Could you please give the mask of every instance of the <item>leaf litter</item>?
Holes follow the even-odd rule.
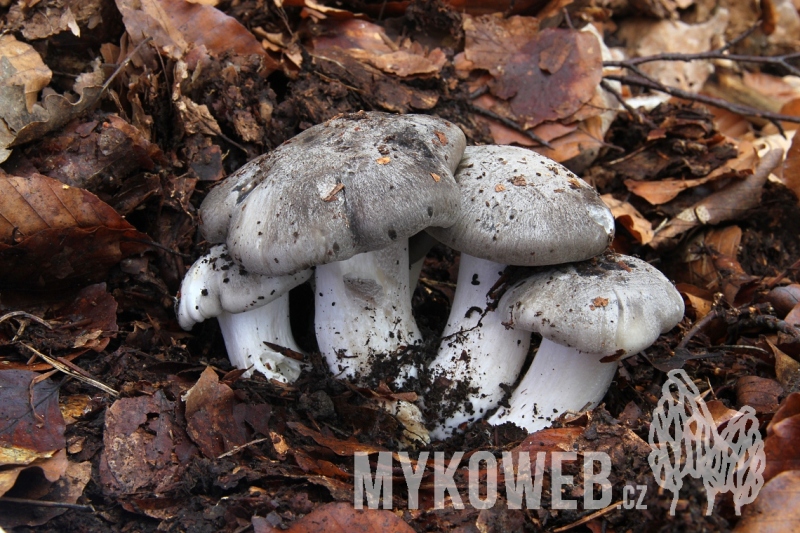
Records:
[[[647,23],[599,3],[562,2],[542,8],[532,3],[421,2],[330,6],[311,0],[210,5],[169,0],[139,4],[102,0],[74,3],[12,4],[0,46],[2,112],[0,198],[0,308],[0,379],[4,419],[15,421],[0,437],[18,460],[4,463],[0,485],[7,496],[77,505],[47,512],[27,504],[2,513],[4,526],[59,531],[157,530],[242,531],[353,529],[403,531],[589,527],[608,530],[764,528],[766,512],[791,530],[797,454],[792,445],[800,353],[798,279],[800,251],[796,141],[779,138],[779,126],[792,137],[795,125],[758,118],[758,108],[797,118],[798,78],[792,64],[679,61],[642,64],[660,83],[755,102],[752,116],[661,97],[657,108],[622,109],[620,102],[652,99],[638,85],[617,83],[606,61],[661,52],[708,53],[741,34],[758,14],[738,5],[712,13],[701,2],[637,2],[632,14],[651,17]],[[520,143],[573,166],[603,194],[618,222],[614,249],[646,258],[675,279],[687,303],[687,318],[642,355],[624,361],[602,408],[560,419],[554,427],[529,436],[515,427],[477,424],[462,435],[431,445],[435,451],[526,451],[565,451],[610,453],[614,495],[631,483],[647,486],[648,513],[635,515],[610,508],[597,515],[549,507],[526,513],[498,505],[492,510],[432,508],[431,469],[426,470],[419,510],[407,510],[408,494],[396,483],[394,512],[353,510],[353,452],[397,452],[403,429],[394,418],[367,403],[386,391],[355,388],[328,375],[315,351],[310,288],[293,292],[293,328],[312,365],[294,385],[275,384],[231,370],[216,326],[180,332],[172,312],[173,296],[188,265],[208,248],[197,235],[197,206],[211,186],[251,158],[337,113],[361,109],[433,113],[459,124],[472,143]],[[732,498],[718,497],[719,512],[704,517],[705,491],[697,480],[686,481],[675,518],[669,516],[647,463],[647,432],[667,369],[683,366],[703,392],[720,432],[745,404],[754,407],[766,442],[768,483],[737,525]],[[440,246],[429,254],[413,304],[427,337],[435,339],[449,308],[458,257]],[[738,54],[792,53],[792,3],[773,1],[760,4],[768,16],[732,49]],[[24,346],[30,346],[73,373],[96,380],[121,393],[119,398],[53,370]],[[575,476],[566,494],[579,499],[583,489],[578,463],[566,462],[566,472]],[[462,462],[454,479],[465,490],[468,473]]]

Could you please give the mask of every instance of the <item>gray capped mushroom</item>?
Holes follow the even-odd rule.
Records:
[[[490,309],[487,294],[496,283],[507,265],[531,266],[548,265],[583,260],[602,253],[614,236],[614,218],[593,188],[558,163],[527,149],[508,146],[475,146],[466,149],[455,177],[461,189],[461,206],[457,223],[447,228],[429,228],[425,230],[443,243],[461,252],[456,293],[438,353],[429,368],[434,384],[433,397],[443,396],[444,412],[431,436],[446,437],[460,424],[478,419],[497,404],[504,394],[501,384],[511,384],[517,379],[530,345],[530,331],[505,327],[501,314]],[[476,390],[467,403],[447,401],[465,387]]]
[[[229,358],[234,367],[247,370],[245,377],[257,370],[269,378],[284,382],[293,382],[300,376],[301,363],[272,349],[264,343],[271,343],[299,353],[300,349],[294,341],[289,321],[289,290],[311,278],[311,270],[306,270],[282,276],[268,276],[250,273],[232,261],[224,245],[217,245],[192,265],[182,281],[179,298],[176,304],[176,313],[180,326],[187,331],[195,324],[216,316],[221,329]]]
[[[684,304],[681,295],[664,275],[646,262],[629,256],[610,253],[587,261],[544,269],[506,292],[498,306],[498,312],[515,328],[539,333],[543,338],[532,364],[510,398],[508,407],[501,407],[488,421],[493,424],[512,422],[530,432],[549,426],[552,421],[564,412],[577,412],[595,407],[603,398],[615,375],[618,360],[641,351],[651,345],[661,334],[673,328],[684,316]]]
[[[304,131],[268,154],[251,161],[208,195],[201,208],[203,234],[211,242],[226,242],[235,261],[250,271],[273,276],[293,273],[316,265],[315,324],[319,348],[335,374],[350,377],[369,374],[375,354],[390,354],[421,341],[408,298],[408,237],[429,226],[452,225],[458,209],[459,189],[452,176],[466,144],[463,132],[452,123],[432,116],[358,112],[339,116]],[[407,368],[400,375],[413,375],[416,370]]]

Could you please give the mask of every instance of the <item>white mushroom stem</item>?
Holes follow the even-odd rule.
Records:
[[[570,347],[561,345],[544,338],[529,369],[509,400],[510,408],[503,407],[487,420],[495,426],[510,421],[529,432],[533,432],[550,426],[553,420],[565,412],[579,412],[596,407],[604,397],[616,373],[617,362],[601,363],[602,355],[585,353]]]
[[[288,291],[310,278],[311,270],[306,270],[295,274],[273,277],[249,273],[232,261],[225,245],[216,245],[203,257],[197,260],[190,268],[181,285],[180,297],[176,304],[176,313],[180,326],[188,331],[197,323],[216,316],[219,321],[229,358],[236,368],[247,369],[246,377],[256,369],[269,378],[284,382],[293,382],[300,375],[301,365],[297,360],[285,356],[266,346],[267,342],[299,352],[299,348],[292,337],[289,318]]]
[[[493,310],[483,314],[487,306],[487,294],[500,277],[506,265],[481,259],[462,252],[455,296],[438,354],[429,367],[434,389],[433,395],[442,406],[443,415],[431,433],[434,438],[447,438],[461,423],[478,420],[489,410],[496,406],[504,394],[501,384],[512,385],[518,377],[530,345],[530,332],[507,328],[502,323],[503,315]],[[464,403],[462,394],[464,387],[475,389]]]
[[[408,285],[409,276],[407,239],[400,239],[394,244],[381,250],[359,254],[345,260],[317,266],[315,276],[315,327],[319,348],[333,373],[349,378],[369,375],[377,358],[385,358],[405,347],[419,343],[421,336],[412,314]],[[416,369],[411,367],[398,368],[395,385],[401,385],[406,378],[416,376]]]
[[[269,378],[284,382],[293,382],[300,376],[302,364],[297,360],[277,352],[266,345],[267,342],[301,354],[300,349],[296,343],[291,332],[289,316],[289,295],[287,293],[261,307],[240,313],[223,312],[217,317],[231,362],[235,367],[243,369],[253,367],[245,375],[251,374],[255,369]]]

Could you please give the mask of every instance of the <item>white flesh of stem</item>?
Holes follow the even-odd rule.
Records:
[[[586,353],[543,339],[536,355],[529,369],[509,400],[510,408],[501,408],[488,420],[492,424],[497,425],[507,422],[512,422],[518,426],[532,432],[548,427],[560,415],[566,412],[578,412],[596,407],[605,395],[615,375],[617,367],[617,362],[600,363],[601,355]]]
[[[291,332],[289,317],[289,296],[286,292],[284,295],[261,307],[240,313],[223,312],[217,317],[221,328],[230,361],[237,368],[253,368],[245,374],[249,376],[253,370],[257,370],[269,378],[284,382],[293,382],[299,377],[301,370],[301,362],[285,356],[271,349],[263,343],[268,342],[300,353],[300,349],[295,342]]]
[[[319,347],[334,375],[350,378],[370,373],[376,357],[389,357],[400,348],[421,342],[421,336],[412,315],[408,284],[409,274],[407,240],[399,240],[393,245],[381,250],[359,254],[347,260],[317,266],[315,273],[316,284],[315,297],[315,327]],[[395,385],[401,385],[405,378],[417,375],[414,367],[399,368]]]
[[[506,328],[502,323],[502,314],[492,311],[482,315],[487,306],[487,293],[500,277],[506,265],[478,258],[462,253],[460,262],[456,293],[437,356],[429,367],[433,379],[442,378],[452,381],[444,398],[445,403],[455,393],[459,382],[478,389],[452,416],[440,421],[431,434],[435,438],[446,438],[460,424],[480,419],[489,410],[495,407],[504,394],[500,384],[513,384],[519,375],[530,345],[530,332]]]

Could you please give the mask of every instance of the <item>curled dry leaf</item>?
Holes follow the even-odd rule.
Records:
[[[48,472],[43,469],[44,479],[39,478],[39,483],[27,483],[25,487],[15,487],[15,496],[31,499],[36,499],[47,502],[61,502],[74,505],[82,494],[91,477],[92,465],[90,461],[78,463],[67,460],[66,452],[62,450],[55,455],[51,462],[58,462],[58,477],[55,471]],[[31,505],[20,505],[12,503],[4,503],[0,501],[0,527],[7,528],[15,528],[21,526],[35,527],[44,524],[55,517],[67,512],[67,508],[51,507],[43,507]]]
[[[641,244],[647,244],[653,239],[653,232],[651,224],[636,208],[629,203],[615,198],[610,194],[601,195],[602,200],[611,211],[616,221],[620,224]]]
[[[0,56],[4,64],[3,71],[0,77],[0,119],[0,162],[5,161],[11,153],[9,148],[26,143],[62,126],[97,101],[102,91],[102,87],[85,87],[80,95],[80,99],[74,103],[63,96],[56,94],[48,94],[40,104],[36,103],[38,92],[50,82],[51,73],[31,46],[17,41],[11,36],[3,36],[0,42]]]
[[[341,49],[354,58],[367,63],[384,72],[402,77],[432,75],[437,75],[446,62],[445,54],[438,48],[428,51],[419,44],[408,39],[403,40],[399,45],[394,43],[381,26],[363,20],[350,19],[339,21],[332,21],[322,26],[328,30],[312,40],[314,53],[324,55],[332,48]]]
[[[52,77],[52,73],[32,46],[19,41],[12,35],[1,35],[0,40],[0,55],[3,59],[4,65],[3,72],[0,76],[0,86],[13,92],[15,87],[21,87],[24,97],[25,111],[31,112],[41,90],[48,85]],[[24,111],[5,107],[10,103],[19,105],[19,102],[9,102],[5,101],[2,112],[5,117]],[[7,94],[3,94],[3,101],[8,98]]]
[[[317,533],[322,531],[330,533],[351,533],[355,532],[372,533],[413,533],[414,529],[391,511],[383,510],[360,510],[354,509],[352,503],[344,502],[323,504],[296,522],[287,530],[283,530],[272,527],[266,520],[254,517],[253,526],[256,533],[269,533],[281,531],[288,533]]]
[[[110,207],[88,191],[67,186],[56,180],[40,175],[23,178],[0,174],[0,278],[3,284],[14,284],[16,288],[29,287],[63,287],[75,284],[84,284],[104,279],[107,270],[123,258],[145,250],[150,238],[136,230]]]
[[[763,187],[770,173],[781,163],[783,156],[782,151],[776,149],[768,152],[761,158],[753,174],[744,180],[734,182],[701,200],[692,206],[684,210],[666,224],[655,236],[651,244],[654,249],[664,245],[689,230],[703,224],[715,224],[740,217],[744,212],[755,207],[759,204]]]
[[[262,74],[267,75],[278,68],[278,63],[268,56],[255,36],[236,20],[210,5],[193,4],[182,0],[116,0],[116,4],[122,16],[128,35],[137,44],[149,35],[160,50],[173,59],[180,59],[189,49],[204,46],[213,56],[220,56],[226,53],[241,55],[257,54],[263,58],[264,70]]]
[[[783,163],[783,180],[787,187],[793,191],[798,198],[800,198],[800,135],[794,135],[791,146],[786,155],[786,159]]]
[[[791,393],[800,391],[800,363],[799,363],[781,350],[768,340],[766,342],[772,351],[775,358],[775,370],[778,381],[786,392]]]

